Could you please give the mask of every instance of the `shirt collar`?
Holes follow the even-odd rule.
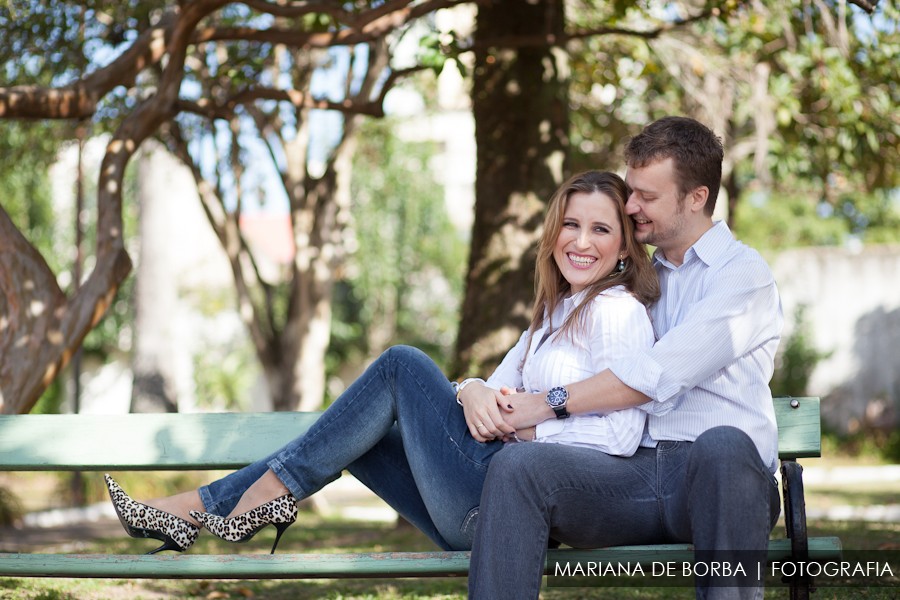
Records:
[[[564,298],[559,302],[555,311],[552,316],[552,320],[554,328],[558,328],[563,320],[576,308],[586,300],[588,290],[586,289]],[[548,326],[547,315],[545,310],[545,318],[544,327]]]
[[[725,257],[730,243],[734,241],[734,237],[725,221],[718,221],[701,236],[686,252],[682,265],[693,261],[695,257],[709,266],[714,265]],[[661,264],[671,269],[676,269],[674,265],[667,260],[661,250],[657,249],[654,253],[653,258],[654,264]]]
[[[586,299],[588,289],[584,289],[579,292],[572,295],[564,299],[563,302],[567,309],[567,311],[573,309],[581,304]]]

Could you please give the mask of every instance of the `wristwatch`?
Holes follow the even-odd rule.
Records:
[[[565,387],[559,386],[551,389],[548,393],[546,398],[546,402],[556,415],[557,419],[566,419],[569,415],[566,409],[567,402],[569,398],[569,394]]]

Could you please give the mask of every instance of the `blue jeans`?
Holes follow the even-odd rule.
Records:
[[[503,447],[502,442],[479,443],[469,434],[462,410],[456,403],[452,385],[428,356],[415,348],[398,346],[386,351],[329,407],[309,430],[273,454],[200,489],[201,498],[208,512],[225,516],[231,511],[247,488],[270,468],[298,500],[309,496],[337,478],[345,468],[444,549],[470,549],[484,480],[492,456]]]
[[[538,598],[549,538],[579,549],[621,545],[692,542],[697,553],[722,550],[741,551],[740,559],[765,560],[768,536],[780,512],[778,486],[748,436],[736,428],[722,426],[705,431],[693,442],[661,441],[655,449],[641,448],[630,458],[612,456],[590,449],[552,444],[512,444],[493,459],[482,493],[479,524],[473,549],[469,581],[469,598],[485,600]],[[697,598],[762,598],[762,585],[756,581],[756,566],[752,567],[752,581],[696,579]]]

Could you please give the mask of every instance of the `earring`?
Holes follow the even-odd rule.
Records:
[[[616,271],[617,273],[621,273],[625,268],[625,262],[623,258],[620,258],[618,262],[616,267]]]

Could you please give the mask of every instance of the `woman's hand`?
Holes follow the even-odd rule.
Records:
[[[515,432],[514,428],[506,422],[501,410],[509,411],[508,404],[504,399],[504,395],[499,391],[490,388],[479,382],[472,382],[459,393],[459,399],[463,406],[464,414],[470,433],[474,439],[480,442],[486,442],[503,438]]]
[[[544,421],[554,419],[555,415],[545,401],[546,393],[514,393],[504,397],[506,416],[505,421],[518,432]]]

